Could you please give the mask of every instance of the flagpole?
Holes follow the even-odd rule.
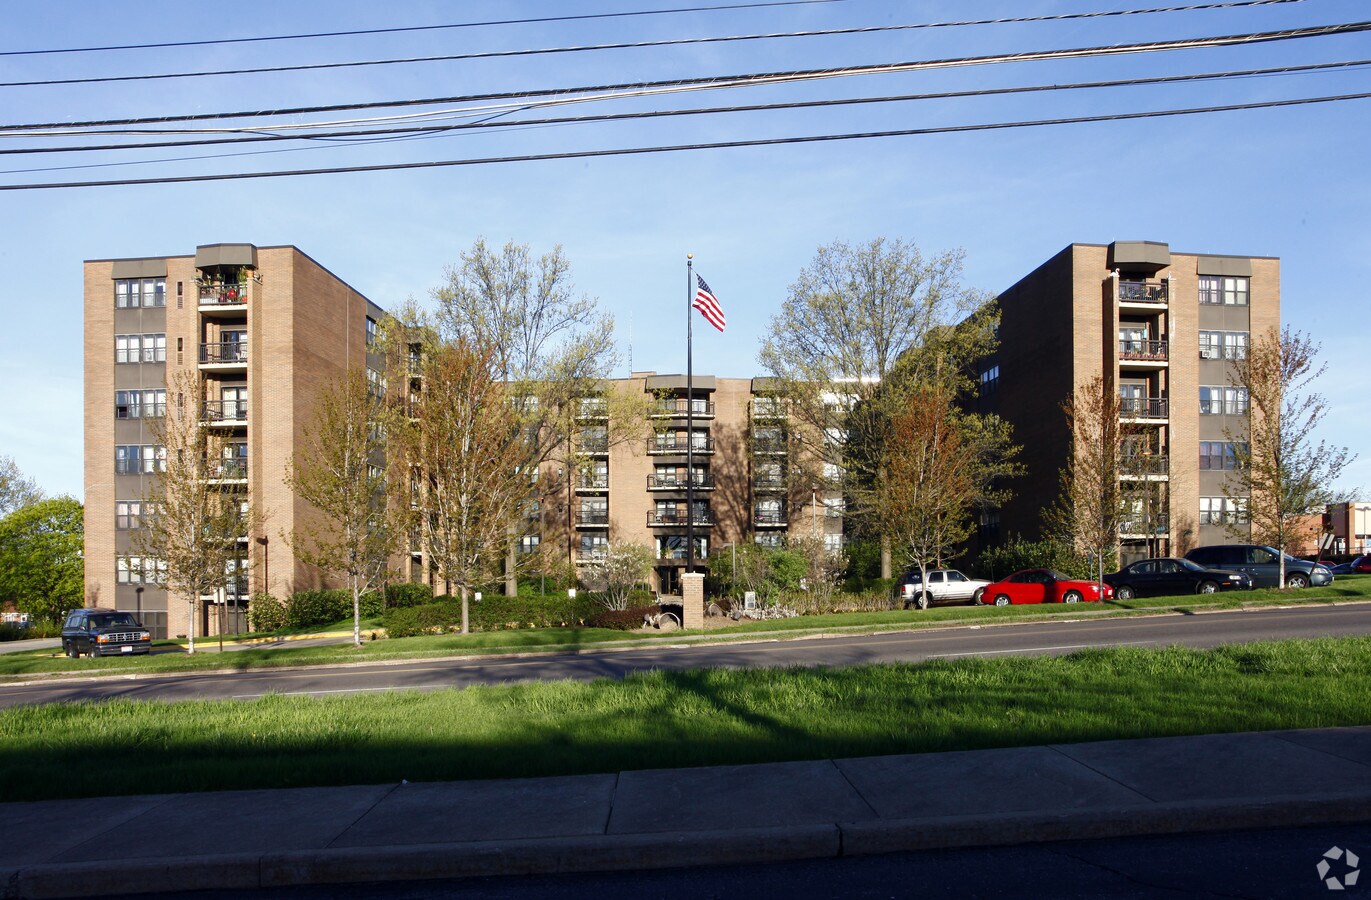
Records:
[[[687,486],[686,533],[687,541],[686,574],[694,573],[693,514],[694,493],[693,462],[693,318],[692,311],[693,289],[693,253],[687,253],[687,303],[686,307],[687,319],[687,427],[686,431],[687,449]]]

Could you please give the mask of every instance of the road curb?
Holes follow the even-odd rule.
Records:
[[[1134,805],[1101,811],[1064,810],[1007,815],[942,817],[760,828],[394,846],[314,849],[288,853],[247,853],[211,856],[28,865],[2,873],[5,900],[36,900],[215,889],[244,890],[294,886],[670,868],[783,862],[928,850],[1360,822],[1371,821],[1371,791],[1247,801],[1237,800]]]

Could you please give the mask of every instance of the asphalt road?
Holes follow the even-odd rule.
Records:
[[[718,667],[846,666],[880,662],[915,662],[929,659],[974,656],[1064,654],[1091,647],[1179,645],[1205,647],[1261,640],[1371,634],[1371,604],[1136,618],[1089,619],[996,626],[970,626],[910,632],[726,644],[670,645],[517,658],[469,658],[207,674],[186,674],[44,681],[0,686],[0,708],[56,702],[123,698],[170,701],[198,699],[249,699],[269,694],[321,696],[342,693],[441,689],[534,680],[620,678],[633,672]]]
[[[1323,878],[1348,879],[1345,851],[1352,851],[1360,866],[1371,859],[1371,825],[1362,824],[1072,842],[918,852],[785,863],[620,872],[297,887],[253,891],[251,896],[265,900],[564,900],[703,898],[714,900],[889,900],[893,898],[1115,898],[1320,898],[1356,895],[1366,887],[1359,877],[1341,890],[1331,890]],[[170,900],[242,900],[247,892],[217,891],[155,895]],[[1317,866],[1335,848],[1341,852],[1322,877]]]

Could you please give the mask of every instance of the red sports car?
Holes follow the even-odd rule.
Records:
[[[1072,603],[1113,598],[1113,589],[1106,584],[1101,598],[1100,585],[1094,582],[1073,580],[1060,573],[1050,569],[1030,569],[1017,572],[1005,579],[987,586],[981,596],[980,603],[1001,606],[1012,604],[1024,604],[1054,602]]]

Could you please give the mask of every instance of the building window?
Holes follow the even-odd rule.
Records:
[[[518,548],[519,553],[525,555],[535,553],[539,550],[540,536],[536,534],[528,534],[520,537]]]
[[[165,334],[149,334],[115,335],[116,364],[135,363],[164,363],[166,359],[166,340]]]
[[[134,556],[123,556],[116,559],[116,582],[123,584],[163,584],[166,574],[166,564],[164,560]]]
[[[1246,524],[1248,520],[1247,501],[1242,498],[1212,497],[1201,497],[1199,519],[1200,525],[1231,525]]]
[[[999,365],[994,365],[980,373],[980,397],[987,397],[992,396],[998,391]]]
[[[1210,276],[1199,276],[1199,303],[1210,305],[1226,305],[1245,306],[1249,305],[1250,278],[1246,277]]]
[[[1202,359],[1245,359],[1248,340],[1248,332],[1206,331],[1199,331],[1200,355]]]
[[[386,384],[381,372],[369,367],[366,370],[369,392],[372,398],[377,399],[384,399],[386,395]]]
[[[374,348],[377,340],[377,321],[368,316],[365,321],[365,344],[368,349]]]
[[[140,391],[115,391],[115,410],[117,419],[153,418],[165,416],[166,404],[166,392],[164,388]]]
[[[766,548],[777,549],[785,547],[785,534],[782,532],[760,532],[755,535],[754,541],[757,545]]]
[[[1204,470],[1234,470],[1237,466],[1237,450],[1239,445],[1233,442],[1221,441],[1199,441],[1200,451],[1199,469]]]
[[[1246,415],[1248,407],[1247,392],[1245,388],[1233,386],[1200,386],[1200,406],[1199,410],[1201,415]]]
[[[117,501],[116,506],[116,530],[134,530],[141,527],[142,511],[143,504],[139,501]]]
[[[166,287],[165,278],[150,278],[146,279],[125,279],[115,280],[115,308],[160,307],[164,307],[166,302],[165,293]]]
[[[137,464],[140,448],[136,445],[116,445],[115,450],[115,474],[136,474],[138,469]]]

